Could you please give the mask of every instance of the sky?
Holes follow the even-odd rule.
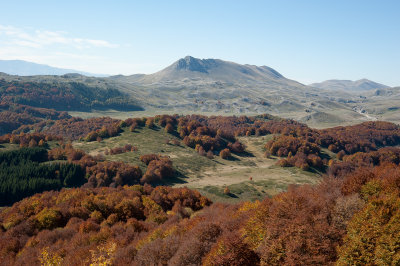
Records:
[[[19,59],[53,66],[102,74],[120,74],[153,73],[188,55],[199,58],[217,58],[242,64],[265,65],[273,68],[288,78],[307,84],[330,79],[346,79],[355,80],[366,78],[391,86],[400,86],[400,1],[394,0],[333,0],[227,1],[223,0],[181,1],[118,1],[81,1],[40,1],[1,0],[0,33],[0,60]]]

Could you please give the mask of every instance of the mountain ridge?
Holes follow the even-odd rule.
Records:
[[[67,74],[75,73],[87,76],[100,77],[105,77],[109,75],[97,74],[77,70],[60,68],[51,66],[45,64],[41,64],[27,61],[23,60],[0,60],[0,72],[11,75],[27,76],[46,75],[59,75],[59,76]]]
[[[190,56],[187,56],[174,62],[170,65],[159,71],[148,75],[137,75],[124,76],[126,81],[130,81],[135,83],[148,84],[160,83],[188,79],[195,79],[200,78],[206,81],[222,82],[231,83],[243,82],[258,83],[282,80],[287,79],[277,71],[267,66],[258,66],[246,64],[242,65],[237,63],[223,60],[210,58],[206,59],[201,59]]]
[[[120,75],[105,77],[88,77],[75,74],[67,74],[60,76],[33,76],[25,77],[0,75],[0,79],[56,84],[81,83],[86,86],[104,89],[116,89],[124,93],[128,99],[148,112],[200,113],[253,114],[268,113],[282,117],[303,121],[310,125],[320,126],[321,124],[328,125],[342,121],[364,121],[388,116],[391,121],[397,121],[397,103],[392,100],[388,106],[389,97],[397,95],[397,91],[381,89],[355,92],[343,90],[327,90],[305,85],[286,77],[270,67],[236,63],[219,59],[201,59],[187,56],[177,60],[170,65],[152,74],[136,74],[128,76]],[[360,80],[361,83],[369,80]]]
[[[340,90],[354,92],[362,92],[377,89],[383,89],[390,88],[389,86],[372,81],[365,78],[356,81],[348,80],[333,79],[324,81],[319,83],[315,83],[309,84],[309,86],[314,87],[321,89],[328,90]]]
[[[219,59],[201,59],[188,56],[177,60],[170,65],[153,74],[124,76],[120,75],[108,78],[118,84],[127,93],[145,100],[146,110],[167,110],[173,112],[210,112],[235,114],[254,113],[268,113],[296,119],[304,119],[318,122],[329,114],[337,120],[344,114],[352,119],[363,119],[363,116],[353,111],[347,102],[352,101],[352,96],[346,92],[334,93],[307,86],[294,80],[289,79],[271,67],[236,63]]]

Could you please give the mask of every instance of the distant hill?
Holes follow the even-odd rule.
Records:
[[[148,110],[167,110],[173,112],[207,112],[237,114],[262,113],[269,113],[290,118],[301,119],[316,113],[330,113],[332,117],[339,113],[341,117],[353,119],[362,119],[363,117],[352,110],[352,106],[347,105],[347,102],[352,100],[354,96],[345,92],[334,93],[307,86],[296,81],[287,78],[275,70],[267,66],[259,66],[244,64],[240,64],[219,59],[200,59],[191,56],[187,56],[176,61],[169,66],[155,73],[147,75],[141,74],[126,76],[120,75],[107,78],[118,84],[121,90],[139,99],[144,99],[143,106]],[[318,115],[312,117],[316,124],[323,119],[324,115]],[[335,121],[340,119],[336,116]]]
[[[180,59],[161,71],[148,75],[133,75],[128,78],[132,80],[144,84],[170,82],[186,81],[191,80],[196,81],[201,78],[204,81],[223,82],[240,84],[241,83],[265,83],[269,82],[278,83],[287,83],[288,80],[275,70],[266,66],[245,65],[241,65],[233,62],[225,61],[218,59],[200,59],[189,56],[185,56],[187,57]]]
[[[235,112],[264,112],[274,104],[291,105],[292,99],[296,94],[304,94],[310,91],[306,86],[298,82],[288,79],[270,67],[265,66],[243,65],[218,59],[202,59],[186,56],[160,71],[153,74],[145,75],[118,76],[110,77],[110,79],[123,85],[127,92],[136,95],[144,95],[149,105],[159,108],[159,107],[180,110],[190,110],[217,111],[221,110]]]
[[[375,119],[389,115],[391,121],[397,121],[397,102],[391,100],[389,95],[397,94],[396,90],[391,91],[387,86],[367,80],[351,81],[334,80],[308,86],[287,78],[270,67],[235,63],[218,59],[199,59],[189,55],[174,62],[165,68],[153,74],[138,74],[127,76],[120,75],[108,77],[89,77],[78,74],[23,76],[12,76],[0,73],[0,78],[9,83],[16,83],[16,91],[7,84],[3,85],[4,95],[8,102],[28,105],[36,108],[40,107],[53,108],[59,111],[83,111],[112,109],[122,111],[145,110],[149,113],[196,113],[251,114],[268,113],[282,117],[304,121],[313,126],[327,126],[339,124],[343,121],[362,121]],[[26,83],[32,84],[26,88]]]
[[[335,80],[329,80],[319,83],[314,83],[309,85],[309,86],[327,90],[340,90],[350,92],[359,92],[372,90],[377,89],[381,89],[388,88],[390,87],[367,79],[361,79],[356,81],[346,80],[339,80],[333,79]]]
[[[63,75],[69,73],[76,73],[81,74],[86,76],[103,77],[108,75],[96,74],[69,69],[65,69],[53,67],[47,65],[34,63],[21,60],[0,60],[0,72],[12,75],[26,76],[41,75]]]

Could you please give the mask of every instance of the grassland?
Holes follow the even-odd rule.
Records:
[[[261,137],[241,137],[239,140],[246,145],[247,154],[241,155],[232,155],[232,159],[226,160],[216,156],[212,159],[201,156],[193,149],[186,146],[182,143],[178,144],[172,144],[172,140],[182,142],[177,136],[167,133],[161,128],[150,129],[146,128],[141,128],[131,133],[127,128],[118,136],[100,141],[89,142],[77,141],[73,142],[73,146],[93,155],[102,155],[109,161],[121,161],[140,166],[144,172],[147,166],[138,159],[141,155],[153,153],[170,157],[177,172],[176,178],[168,181],[164,184],[176,187],[185,186],[196,189],[214,201],[232,203],[247,200],[261,199],[267,196],[272,196],[287,189],[290,184],[316,184],[320,179],[321,173],[314,171],[303,171],[295,167],[282,168],[276,165],[278,158],[264,158],[264,145],[273,135]],[[126,145],[130,144],[137,147],[137,151],[129,152],[113,155],[105,155],[105,150]],[[15,144],[1,144],[0,151],[16,149],[20,146]],[[324,156],[331,158],[336,156],[328,150],[323,148],[322,152]],[[49,142],[50,149],[57,146],[57,142]],[[224,194],[224,190],[228,186],[230,194]]]
[[[236,202],[244,200],[254,200],[274,195],[285,190],[291,184],[302,184],[307,183],[312,184],[318,182],[320,173],[316,172],[308,172],[295,168],[282,168],[275,165],[278,158],[264,158],[263,146],[273,136],[257,137],[243,137],[239,139],[247,146],[247,154],[239,156],[234,154],[230,160],[224,160],[217,156],[212,159],[201,156],[192,149],[182,144],[178,145],[168,144],[166,140],[174,140],[181,141],[175,135],[169,134],[160,129],[141,128],[133,132],[125,130],[118,136],[98,142],[82,142],[78,141],[73,143],[74,147],[81,149],[92,155],[103,154],[107,160],[116,161],[122,161],[140,166],[144,171],[146,166],[139,160],[140,155],[152,153],[170,156],[177,171],[177,177],[164,184],[178,187],[183,186],[196,189],[215,201],[226,202]],[[115,155],[104,155],[106,149],[124,146],[126,144],[134,145],[139,150]],[[223,193],[225,187],[228,187],[231,193],[227,195]]]

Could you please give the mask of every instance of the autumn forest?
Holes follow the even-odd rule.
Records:
[[[375,264],[382,265],[398,263],[400,185],[400,126],[386,122],[367,122],[357,125],[324,129],[313,129],[301,123],[269,115],[241,116],[163,115],[121,120],[104,117],[86,119],[76,118],[55,110],[27,107],[7,96],[2,104],[19,119],[4,115],[2,119],[4,134],[0,139],[3,149],[0,153],[0,203],[3,207],[0,213],[0,260],[2,265],[78,265],[82,264],[107,265],[321,265]],[[107,149],[103,154],[89,154],[72,143],[101,143],[108,139],[117,138],[123,132],[134,132],[142,128],[164,132],[176,138],[167,145],[184,145],[209,161],[218,156],[223,160],[232,160],[234,155],[246,156],[246,145],[239,141],[243,138],[272,136],[263,143],[264,158],[276,158],[276,166],[284,168],[297,168],[305,171],[322,173],[317,185],[290,185],[285,192],[259,200],[230,204],[214,202],[193,189],[169,187],[167,183],[179,174],[170,156],[161,154],[140,154],[140,166],[106,159],[108,155],[138,153],[138,148],[131,143]],[[18,88],[13,84],[7,91],[10,95]]]
[[[0,32],[0,266],[355,266],[400,266],[400,46],[400,0],[368,1],[122,1],[37,1],[1,1]]]

